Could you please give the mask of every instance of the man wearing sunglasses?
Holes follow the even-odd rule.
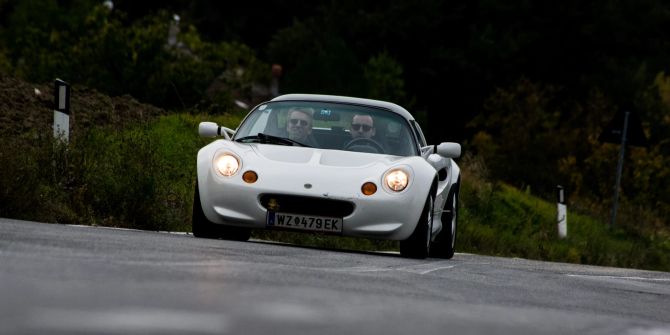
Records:
[[[376,133],[376,129],[374,125],[374,120],[371,115],[361,114],[357,114],[353,116],[351,124],[350,132],[352,139],[345,146],[345,150],[346,150],[381,153],[387,152],[386,145],[378,141],[375,137]]]
[[[288,138],[295,141],[312,146],[316,144],[312,137],[311,138],[313,115],[314,111],[312,108],[304,107],[294,107],[288,110],[287,128]]]
[[[373,118],[369,115],[354,115],[352,119],[351,128],[350,132],[353,139],[360,138],[372,138],[375,134],[374,122]]]

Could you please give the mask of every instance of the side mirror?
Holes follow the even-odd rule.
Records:
[[[228,140],[232,139],[229,134],[234,134],[235,131],[228,128],[219,126],[213,122],[201,122],[198,127],[199,135],[202,137],[206,137],[211,138],[219,136],[224,136]]]
[[[451,142],[443,142],[435,147],[435,152],[440,155],[446,158],[456,158],[460,157],[461,153],[461,145],[457,143]]]
[[[208,137],[210,138],[219,136],[220,132],[220,128],[219,127],[216,123],[212,122],[201,122],[198,127],[199,135],[202,137]]]

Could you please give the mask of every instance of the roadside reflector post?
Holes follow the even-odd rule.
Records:
[[[54,112],[53,133],[55,139],[68,143],[70,130],[69,128],[70,108],[70,85],[66,82],[57,78],[55,81],[54,102]]]
[[[563,239],[567,237],[567,209],[566,205],[564,188],[560,185],[557,185],[557,212],[558,232],[559,238]]]

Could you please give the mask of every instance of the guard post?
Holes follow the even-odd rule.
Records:
[[[69,143],[69,135],[70,131],[69,127],[70,109],[70,85],[66,82],[60,79],[55,79],[54,104],[54,115],[53,130],[54,138],[62,141],[65,143]]]
[[[567,237],[567,209],[566,205],[564,188],[560,185],[557,185],[557,212],[558,232],[559,238],[563,239]]]

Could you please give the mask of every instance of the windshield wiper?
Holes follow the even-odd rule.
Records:
[[[287,138],[270,135],[262,133],[258,133],[257,135],[246,136],[235,140],[235,141],[240,142],[251,140],[256,140],[261,143],[266,144],[268,143],[275,144],[291,145],[292,146],[296,145],[306,147],[312,147],[308,145],[294,140],[292,140]]]

